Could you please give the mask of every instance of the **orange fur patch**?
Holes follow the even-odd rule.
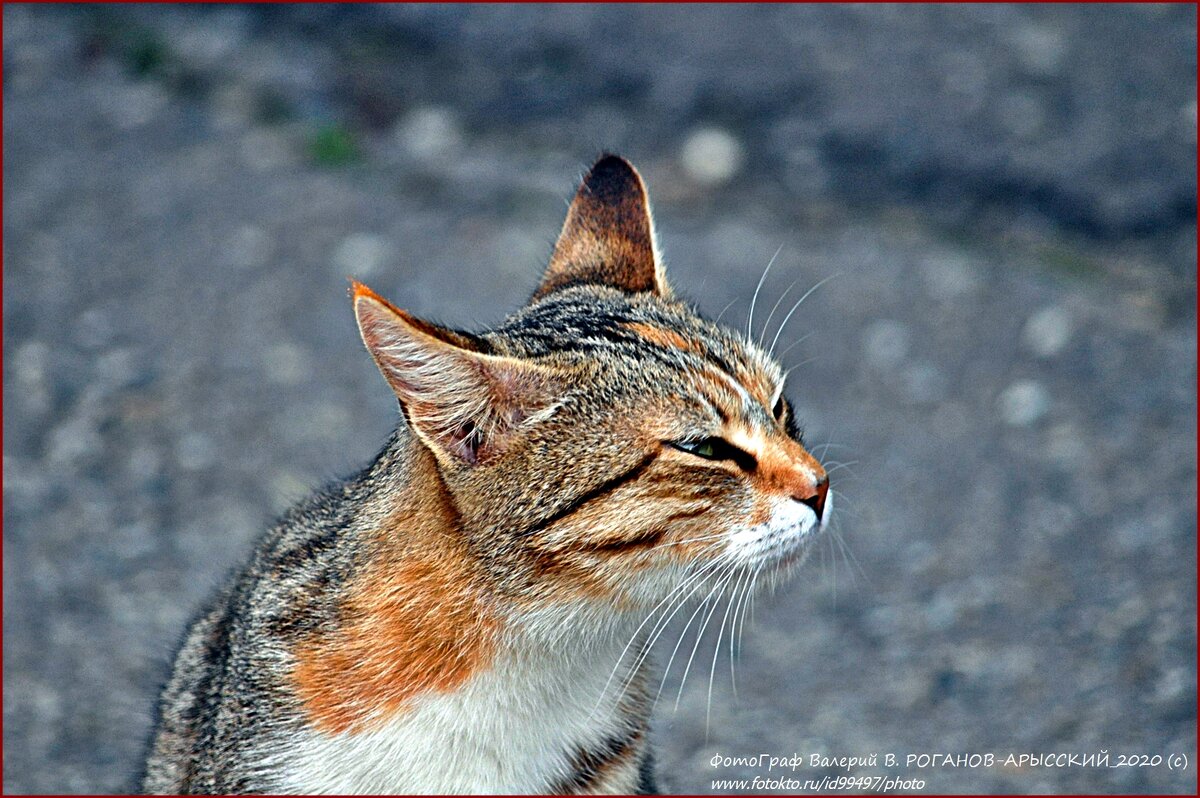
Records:
[[[726,432],[734,444],[754,455],[759,465],[755,477],[762,490],[776,491],[792,497],[809,497],[817,492],[817,485],[826,475],[824,468],[802,445],[788,438],[778,435],[766,436],[762,431],[744,428],[735,428]]]
[[[407,316],[403,311],[381,296],[368,286],[351,277],[351,286],[349,290],[352,300],[356,301],[361,298],[366,298],[377,302],[398,315]]]
[[[384,525],[368,567],[355,581],[344,604],[342,626],[298,645],[292,677],[294,689],[314,725],[330,733],[358,732],[401,711],[419,694],[452,691],[486,665],[493,655],[498,621],[489,611],[477,586],[478,570],[460,544],[443,540],[402,551],[395,541],[437,538],[441,528],[430,526],[429,512],[409,512]]]
[[[627,322],[624,326],[651,343],[664,348],[672,348],[702,354],[705,350],[699,342],[688,339],[676,332],[662,327],[640,322]]]

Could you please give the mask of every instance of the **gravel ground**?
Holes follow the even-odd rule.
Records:
[[[491,325],[522,302],[537,280],[580,170],[604,147],[631,156],[650,183],[673,282],[709,312],[743,325],[754,283],[781,245],[760,308],[829,277],[784,330],[794,403],[832,466],[840,529],[790,586],[758,602],[733,685],[721,654],[709,699],[710,642],[673,709],[678,664],[656,716],[661,782],[675,792],[713,792],[713,779],[781,775],[763,765],[711,766],[713,756],[806,755],[798,778],[889,775],[925,781],[925,792],[1196,792],[1196,733],[1196,24],[1194,6],[657,7],[51,8],[4,5],[4,792],[110,792],[129,789],[171,650],[190,615],[274,515],[319,482],[366,462],[394,422],[394,401],[356,339],[344,279],[353,274],[412,311],[470,329]],[[1002,766],[1006,755],[1189,753],[1188,769]],[[905,754],[994,754],[995,767],[904,767]],[[878,757],[876,764],[811,763],[810,757]]]

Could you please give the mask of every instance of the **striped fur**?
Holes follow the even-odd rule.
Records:
[[[624,160],[607,155],[586,176],[534,299],[493,330],[471,335],[414,318],[356,282],[352,294],[363,341],[399,400],[403,420],[374,462],[358,475],[329,486],[284,516],[188,633],[163,696],[143,788],[154,793],[647,792],[653,789],[648,730],[654,675],[642,651],[656,627],[642,622],[695,600],[775,579],[800,558],[827,520],[825,470],[803,447],[782,392],[781,367],[756,345],[704,319],[666,287],[642,180]]]

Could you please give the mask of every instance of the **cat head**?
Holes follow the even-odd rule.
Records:
[[[574,198],[544,276],[529,303],[492,330],[473,335],[419,320],[356,282],[352,293],[362,339],[399,400],[407,425],[432,457],[463,529],[500,580],[515,594],[545,598],[585,597],[632,608],[660,598],[686,575],[704,572],[713,577],[777,571],[798,560],[830,514],[827,473],[801,443],[779,364],[754,342],[706,320],[670,290],[657,249],[646,191],[637,170],[620,157],[604,156],[591,168]]]

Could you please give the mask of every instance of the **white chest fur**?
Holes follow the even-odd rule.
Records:
[[[580,748],[593,748],[618,732],[627,721],[617,717],[624,669],[609,681],[624,642],[617,636],[601,645],[585,646],[565,642],[507,654],[451,693],[422,695],[398,716],[373,729],[350,734],[329,734],[308,730],[285,741],[277,766],[282,775],[275,789],[289,793],[526,793],[559,783],[573,772],[572,754]],[[637,783],[637,762],[630,761],[615,769],[598,787],[617,792],[633,792]]]

